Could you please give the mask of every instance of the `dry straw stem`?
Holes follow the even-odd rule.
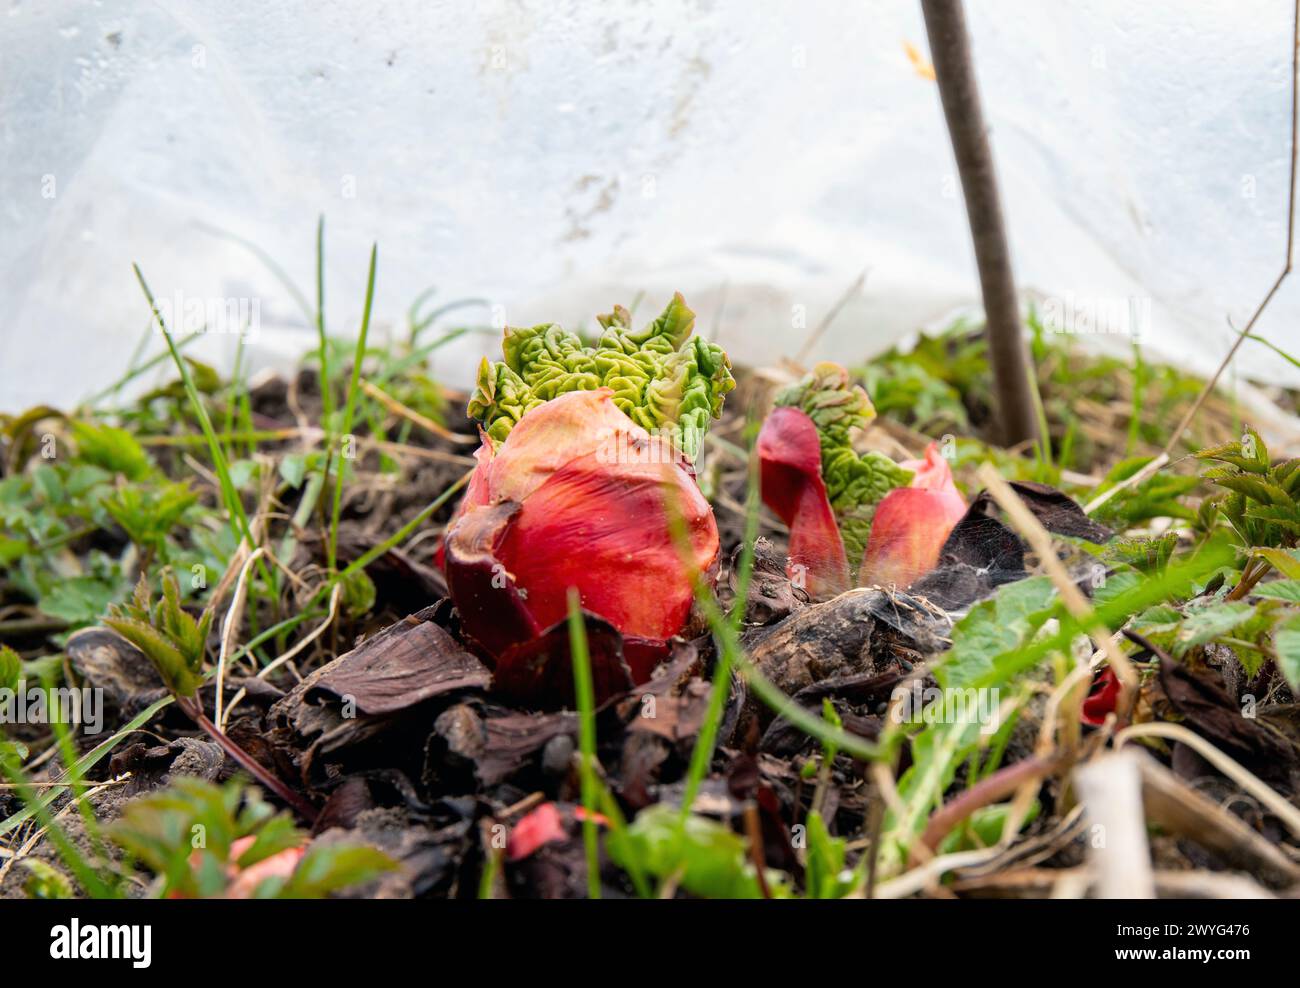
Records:
[[[894,879],[877,885],[874,890],[873,899],[894,899],[908,897],[933,887],[949,872],[986,863],[999,857],[1005,849],[996,845],[992,847],[953,853],[936,857]],[[859,891],[846,897],[857,898],[865,897],[865,892]]]
[[[1167,450],[1159,454],[1139,470],[1123,481],[1110,488],[1088,503],[1083,509],[1086,514],[1091,514],[1120,492],[1128,488],[1137,486],[1153,475],[1166,464],[1170,462],[1170,456]]]
[[[223,622],[216,672],[216,683],[214,703],[214,721],[220,725],[224,725],[223,710],[223,697],[225,670],[236,632],[242,620],[247,598],[247,577],[254,563],[264,555],[264,549],[258,546],[245,560],[239,571],[232,601]]]
[[[1086,628],[1097,649],[1105,655],[1121,684],[1121,692],[1117,705],[1117,713],[1126,720],[1135,701],[1139,681],[1137,671],[1116,640],[1094,618],[1093,609],[1056,554],[1050,535],[992,464],[986,463],[979,468],[977,475],[1006,514],[1014,527],[1036,553],[1071,615]]]
[[[1155,889],[1143,801],[1143,786],[1138,753],[1131,751],[1120,751],[1103,756],[1078,767],[1074,773],[1074,780],[1092,825],[1100,828],[1105,842],[1090,844],[1090,858],[1097,885],[1097,897],[1111,899],[1148,899],[1154,897]]]
[[[795,363],[802,366],[808,358],[816,344],[848,303],[862,291],[871,268],[865,268],[828,311],[821,321],[807,337],[794,358]]]
[[[315,629],[283,654],[268,664],[258,672],[256,678],[264,679],[273,672],[287,663],[300,654],[329,628],[335,619],[343,583],[336,583],[331,592],[329,610],[328,614]],[[222,731],[225,731],[228,720],[236,707],[246,697],[246,689],[241,687],[234,697],[218,723]],[[220,696],[220,685],[218,689]]]
[[[1276,887],[1288,887],[1300,884],[1300,865],[1234,813],[1194,789],[1149,755],[1142,754],[1140,760],[1146,821],[1164,831],[1184,837],[1216,853],[1227,866],[1241,870]]]
[[[4,860],[0,867],[0,882],[2,882],[14,864],[31,853],[44,838],[50,829],[46,826],[40,826],[20,847],[3,855]],[[129,772],[85,790],[82,794],[71,801],[54,815],[51,822],[56,824],[73,810],[79,808],[82,803],[107,789],[124,784],[132,779]]]
[[[433,434],[455,444],[471,444],[479,441],[476,436],[454,432],[411,408],[367,380],[362,379],[359,386],[368,396],[377,401],[392,413],[407,420]]]
[[[1115,739],[1115,747],[1119,748],[1130,740],[1143,737],[1155,737],[1182,742],[1193,749],[1276,815],[1295,835],[1300,836],[1300,810],[1293,805],[1247,769],[1204,739],[1181,725],[1161,722],[1153,722],[1130,726],[1119,732]]]

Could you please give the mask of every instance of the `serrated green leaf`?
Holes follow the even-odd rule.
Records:
[[[1229,563],[1237,553],[1234,547],[1225,537],[1215,537],[1206,541],[1194,556],[1172,560],[1164,572],[1142,580],[1130,591],[1097,606],[1096,615],[1100,622],[1113,630],[1122,626],[1132,615],[1165,602],[1188,596],[1200,581]],[[1079,622],[1057,613],[1061,618],[1061,626],[1057,631],[1017,645],[993,658],[989,669],[968,685],[978,688],[998,686],[1009,681],[1020,672],[1037,664],[1052,652],[1067,652],[1072,641],[1080,632]]]
[[[95,623],[125,590],[124,580],[108,580],[94,576],[78,576],[59,581],[39,597],[38,605],[43,614],[65,621],[74,628]]]
[[[1175,656],[1182,656],[1195,647],[1209,642],[1218,637],[1226,635],[1253,615],[1254,610],[1249,604],[1237,602],[1219,602],[1191,610],[1184,620],[1175,639],[1174,650]]]
[[[1292,504],[1290,497],[1284,490],[1264,479],[1243,474],[1236,474],[1213,476],[1217,471],[1211,471],[1205,476],[1216,484],[1240,494],[1262,505],[1287,506]]]
[[[657,803],[643,809],[623,832],[609,834],[607,848],[611,860],[627,871],[639,864],[645,873],[661,879],[677,874],[682,888],[704,898],[739,899],[759,899],[762,894],[743,839],[721,823],[695,814],[688,815],[684,827],[680,825],[679,809],[667,803]],[[775,897],[788,897],[789,890],[780,872],[769,871],[766,877],[769,889]]]
[[[1282,624],[1275,630],[1273,639],[1278,667],[1289,685],[1294,695],[1300,695],[1300,613]]]
[[[994,658],[1029,641],[1055,609],[1055,591],[1048,577],[1038,576],[1005,585],[992,597],[977,604],[957,623],[952,632],[953,645],[944,661],[935,668],[935,677],[944,688],[966,687],[992,671]]]
[[[1256,596],[1296,603],[1300,603],[1300,579],[1282,579],[1259,584],[1252,591]]]
[[[71,430],[77,443],[80,459],[113,472],[122,474],[130,480],[141,480],[152,471],[152,463],[143,448],[128,431],[111,426],[74,421],[71,425]]]
[[[1250,550],[1253,555],[1263,558],[1287,579],[1300,579],[1300,550],[1288,550],[1266,547],[1255,547]]]
[[[135,618],[121,617],[110,617],[103,619],[105,624],[139,649],[153,664],[165,684],[174,693],[183,697],[191,697],[201,682],[190,669],[177,647],[160,631],[150,624]]]
[[[0,645],[0,689],[12,690],[16,688],[22,673],[22,665],[19,655],[10,646]]]
[[[1273,505],[1257,505],[1248,509],[1245,514],[1246,518],[1261,522],[1267,525],[1276,525],[1292,533],[1300,533],[1300,518],[1295,507],[1280,507]]]
[[[1098,606],[1108,603],[1128,593],[1138,586],[1144,577],[1140,571],[1128,567],[1118,569],[1107,575],[1101,585],[1094,590],[1093,597],[1093,603]]]
[[[1141,612],[1132,619],[1136,630],[1149,629],[1172,629],[1182,621],[1182,614],[1177,608],[1167,605],[1159,605]]]
[[[323,898],[336,891],[370,881],[397,868],[397,864],[389,857],[371,846],[342,844],[337,845],[314,843],[308,849],[287,882],[275,892],[278,898],[299,899]]]

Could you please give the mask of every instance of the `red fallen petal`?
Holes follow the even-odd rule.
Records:
[[[566,840],[568,836],[560,811],[554,803],[548,802],[542,804],[519,820],[511,830],[506,847],[506,858],[511,861],[517,861],[530,856],[547,843]]]
[[[567,588],[577,587],[583,609],[610,622],[626,636],[664,640],[682,630],[694,601],[691,576],[671,535],[664,500],[673,496],[689,533],[694,565],[702,572],[710,572],[716,561],[720,542],[711,510],[692,479],[681,467],[670,463],[606,463],[594,454],[570,461],[529,497],[501,541],[497,555],[514,578],[536,623],[544,627],[563,621],[568,611]]]
[[[807,414],[794,407],[782,406],[773,409],[762,426],[757,444],[761,470],[762,501],[790,527],[790,576],[797,580],[800,566],[805,576],[805,588],[815,597],[830,596],[841,592],[849,586],[849,566],[835,516],[827,495],[821,471],[820,441],[815,424]]]
[[[229,899],[248,899],[260,883],[268,878],[277,877],[287,878],[291,876],[305,853],[305,847],[289,848],[272,855],[242,869],[237,863],[239,859],[256,841],[256,837],[251,835],[234,840],[230,847],[226,872],[230,881],[224,896]],[[190,867],[197,869],[201,862],[201,852],[197,850],[190,855]],[[172,891],[167,898],[185,898],[179,892]]]
[[[568,840],[569,833],[562,813],[556,803],[548,802],[542,804],[519,820],[511,830],[506,847],[506,856],[508,861],[517,861],[532,855],[547,843]],[[589,817],[583,806],[575,806],[571,812],[575,820],[586,821]],[[601,826],[608,826],[608,820],[603,814],[593,812],[589,818]]]
[[[899,465],[914,472],[914,476],[909,486],[913,488],[948,491],[957,493],[948,461],[940,453],[936,443],[932,442],[927,446],[923,459],[904,461]]]
[[[1108,715],[1115,710],[1121,690],[1121,684],[1111,668],[1107,666],[1099,672],[1095,678],[1089,695],[1082,705],[1081,719],[1084,723],[1095,726],[1100,726]]]
[[[305,848],[300,847],[283,850],[239,871],[226,890],[226,899],[249,899],[259,884],[269,878],[281,878],[288,879],[294,872],[305,853]],[[232,857],[235,848],[232,844]]]
[[[937,565],[941,549],[949,534],[965,513],[966,507],[961,497],[952,491],[908,487],[891,490],[881,501],[876,509],[860,575],[860,583],[906,588]]]

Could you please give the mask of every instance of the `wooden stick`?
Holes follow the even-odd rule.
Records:
[[[984,119],[961,0],[921,0],[939,92],[961,182],[983,296],[989,352],[1004,447],[1037,440],[1039,432],[1034,393],[1036,387],[1022,331],[1019,305],[993,160]]]

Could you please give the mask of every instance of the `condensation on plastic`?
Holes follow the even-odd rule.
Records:
[[[0,31],[0,409],[44,399],[70,405],[124,370],[149,318],[129,265],[138,260],[161,299],[256,299],[255,360],[275,364],[312,345],[313,332],[299,305],[253,253],[217,230],[254,242],[312,296],[316,215],[327,216],[327,313],[334,333],[356,332],[370,241],[380,242],[376,334],[403,332],[407,305],[432,284],[435,303],[482,295],[513,325],[556,320],[575,328],[642,293],[645,318],[679,288],[738,361],[768,362],[795,351],[860,271],[870,269],[865,289],[824,334],[814,355],[852,362],[979,300],[968,233],[935,85],[906,53],[927,48],[916,4],[740,0],[580,3],[292,0],[9,1]],[[1027,297],[1086,313],[1091,304],[1138,299],[1146,348],[1204,371],[1215,365],[1283,264],[1289,155],[1290,4],[1285,0],[1155,3],[1103,0],[1066,5],[982,0],[967,6],[1021,288]],[[1300,351],[1300,276],[1284,288],[1256,330],[1287,350]],[[1248,340],[1236,374],[1268,382],[1300,383],[1295,367]],[[462,385],[493,338],[463,338],[438,355],[438,373]],[[235,338],[213,332],[192,352],[229,366]],[[486,323],[492,312],[459,314]]]

